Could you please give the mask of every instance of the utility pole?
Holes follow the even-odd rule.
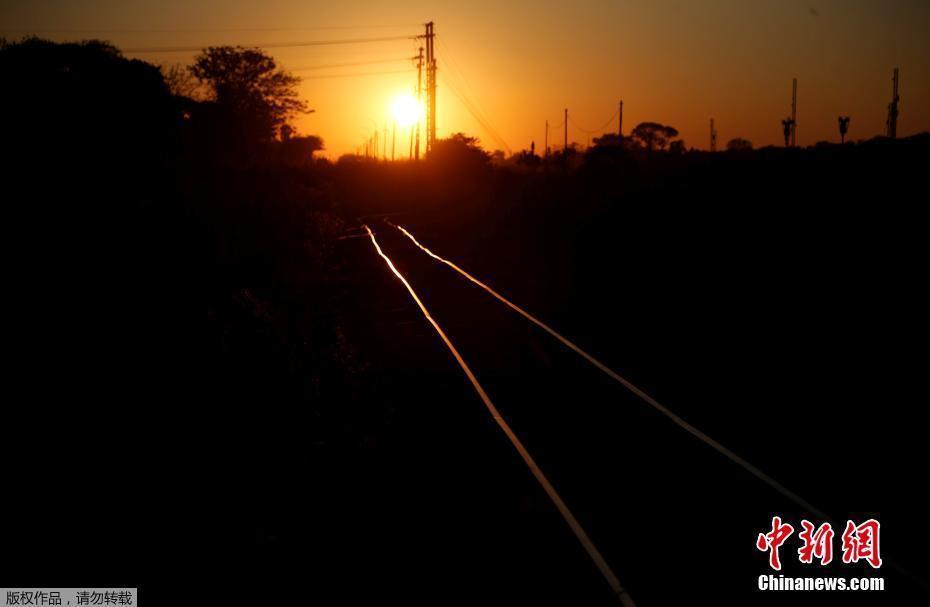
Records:
[[[396,120],[392,127],[392,148],[391,161],[394,162],[395,160],[395,155],[396,133]]]
[[[710,120],[710,151],[715,153],[716,149],[717,137],[717,132],[715,128],[714,120],[712,117]]]
[[[563,154],[567,153],[568,147],[568,110],[569,109],[565,108],[564,113],[564,141]]]
[[[424,63],[424,47],[420,45],[417,66],[418,71],[417,86],[417,101],[418,107],[422,107],[422,70]],[[419,161],[420,153],[420,118],[418,115],[415,127],[416,128],[415,139],[415,159]]]
[[[544,153],[544,157],[548,157],[549,153],[548,139],[549,129],[549,124],[547,119],[545,122],[545,132]]]
[[[623,102],[624,101],[620,100],[619,105],[618,128],[618,136],[622,138],[623,134],[623,128],[622,130],[623,120]]]
[[[797,78],[793,78],[792,93],[791,120],[791,147],[796,147],[797,143]]]
[[[383,129],[382,159],[386,161],[387,160],[386,147],[387,139],[388,141],[387,134],[387,127],[385,122]]]
[[[792,119],[789,117],[781,121],[783,129],[784,144],[787,149],[790,145],[791,137],[793,123]]]
[[[436,86],[437,68],[434,43],[434,23],[431,21],[425,25],[426,31],[423,37],[426,41],[426,67],[427,71],[426,80],[426,96],[427,116],[426,139],[426,150],[428,154],[431,151],[435,143],[436,135]]]
[[[899,81],[899,70],[896,66],[893,73],[893,95],[892,100],[888,107],[887,130],[887,136],[892,139],[895,139],[897,134],[897,121],[899,113],[898,105],[899,103],[899,93],[898,89]]]
[[[848,131],[849,124],[851,120],[849,116],[838,116],[839,131],[841,136],[841,144],[845,144],[845,137]]]

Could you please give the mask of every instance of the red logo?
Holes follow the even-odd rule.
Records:
[[[779,554],[779,548],[794,531],[794,528],[789,524],[782,524],[780,517],[776,516],[772,518],[772,531],[767,534],[760,533],[757,539],[756,547],[761,551],[769,551],[769,563],[771,568],[775,570],[781,570],[781,565]]]
[[[874,519],[870,519],[858,525],[849,519],[842,535],[842,563],[849,564],[864,560],[877,570],[882,564],[880,553],[880,523]],[[803,545],[797,550],[799,561],[804,564],[812,564],[816,559],[822,567],[833,561],[833,542],[835,533],[830,523],[822,523],[819,527],[807,520],[801,520],[802,530],[797,534]],[[794,527],[788,523],[783,523],[781,517],[773,516],[769,533],[759,533],[756,543],[757,550],[769,553],[769,566],[776,571],[781,570],[781,563],[779,549],[794,532]]]
[[[834,534],[830,523],[824,523],[814,532],[815,526],[810,522],[806,520],[800,521],[804,530],[799,533],[799,538],[805,543],[798,551],[800,562],[809,564],[812,563],[814,558],[819,559],[822,566],[829,564],[833,558],[833,547],[832,543]]]
[[[844,563],[854,563],[862,559],[866,560],[873,568],[879,568],[882,563],[879,546],[880,524],[876,519],[871,519],[857,526],[851,520],[847,521],[847,525],[842,537],[843,549],[842,559]]]

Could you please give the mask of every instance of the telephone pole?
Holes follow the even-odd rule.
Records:
[[[717,137],[717,132],[715,128],[714,120],[712,117],[710,120],[710,151],[715,153],[716,149]]]
[[[418,107],[422,107],[422,70],[424,63],[424,47],[420,45],[417,66],[418,71],[417,82],[417,95],[416,95]],[[415,128],[415,159],[419,161],[420,153],[420,117],[418,116]]]
[[[849,124],[851,119],[849,116],[838,116],[839,131],[841,136],[841,144],[845,144],[845,137],[848,131]]]
[[[544,157],[548,157],[549,153],[548,139],[549,129],[549,124],[547,119],[545,122],[545,132],[544,153]]]
[[[564,141],[563,154],[567,153],[568,147],[568,110],[569,109],[565,108],[564,113]]]
[[[888,107],[887,128],[887,136],[892,139],[895,139],[897,134],[897,121],[899,113],[898,105],[899,101],[898,85],[899,83],[899,71],[896,66],[893,73],[893,95],[892,100]]]
[[[392,148],[391,161],[394,162],[395,160],[395,155],[396,133],[396,120],[392,126]]]
[[[434,23],[431,21],[425,25],[426,31],[423,37],[426,41],[426,67],[427,71],[426,82],[426,101],[427,109],[426,148],[427,154],[431,151],[435,143],[436,135],[436,84],[437,68],[434,43]]]
[[[791,132],[790,141],[791,147],[796,147],[797,143],[797,78],[793,78],[792,93],[791,120]]]
[[[622,138],[623,134],[622,126],[623,124],[623,102],[621,99],[619,103],[618,127],[618,136]]]

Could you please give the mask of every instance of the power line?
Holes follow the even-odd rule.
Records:
[[[301,77],[302,80],[329,79],[356,77],[362,77],[384,75],[408,73],[412,73],[412,68],[400,70],[379,71],[371,72],[339,74],[332,74],[320,75]]]
[[[398,57],[398,58],[375,60],[348,62],[329,64],[322,64],[292,68],[288,68],[290,72],[319,70],[341,67],[359,66],[366,65],[391,63],[411,60],[411,57]]]
[[[448,57],[448,62],[441,59],[448,72],[450,66],[456,77],[459,78],[465,89],[469,93],[475,98],[474,89],[470,84],[464,73],[460,68],[458,63],[455,58],[448,49],[448,46],[441,37],[438,39],[439,45],[443,52],[444,57]],[[475,101],[476,106],[484,116],[486,113],[479,103]]]
[[[464,91],[463,91],[455,84],[453,80],[443,76],[443,80],[446,84],[451,92],[456,96],[466,109],[478,123],[494,141],[512,155],[512,150],[508,144],[492,125],[488,119],[484,117],[483,113]],[[445,67],[446,62],[441,61]],[[448,73],[449,70],[444,70]]]
[[[268,49],[281,48],[356,44],[403,40],[409,40],[414,36],[387,36],[381,37],[304,41],[281,43],[256,43],[237,46]],[[140,54],[147,53],[198,52],[210,45],[199,45],[195,46],[149,47],[123,49],[123,52]]]
[[[464,91],[449,80],[444,78],[446,83],[466,108],[492,138],[511,155],[512,149],[494,127],[486,116],[486,113],[474,97],[474,91],[445,42],[441,37],[437,39],[444,55],[448,58],[448,62],[440,58],[446,73],[452,73],[453,79],[458,78],[464,86]]]
[[[619,108],[613,114],[602,126],[598,128],[593,130],[589,130],[581,126],[575,122],[573,118],[569,117],[569,121],[574,127],[583,132],[589,134],[596,134],[605,131],[608,126],[611,126],[614,120],[619,114]]]
[[[479,124],[495,141],[499,145],[506,149],[508,153],[512,154],[512,150],[505,140],[500,136],[494,128],[481,114],[464,93],[457,88],[450,80],[443,78],[449,89],[459,100],[465,108]]]
[[[50,28],[46,29],[32,28],[9,29],[3,28],[3,32],[31,34],[40,33],[173,33],[226,33],[249,32],[289,32],[339,30],[393,29],[419,27],[420,24],[405,24],[401,25],[342,26],[293,27],[287,28],[278,28],[274,27],[262,28],[165,28],[161,29],[149,28]]]

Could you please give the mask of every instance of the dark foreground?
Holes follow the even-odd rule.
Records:
[[[407,603],[612,604],[606,585],[400,285],[365,238],[355,237],[362,216],[448,334],[639,604],[828,602],[858,604],[915,602],[926,590],[888,565],[874,572],[865,564],[798,567],[793,537],[781,551],[787,574],[887,577],[884,595],[763,594],[755,590],[757,575],[769,572],[754,539],[776,513],[797,525],[807,514],[652,411],[632,395],[447,268],[431,260],[373,214],[389,213],[435,251],[452,259],[563,332],[675,411],[837,519],[882,521],[882,556],[921,576],[929,564],[920,544],[923,504],[919,489],[926,458],[919,413],[925,336],[920,194],[925,188],[926,145],[873,146],[741,155],[601,158],[567,170],[376,166],[355,163],[292,170],[172,167],[160,180],[117,180],[87,215],[59,202],[74,199],[74,180],[33,181],[33,191],[74,222],[64,225],[27,212],[23,225],[54,227],[20,235],[18,251],[31,251],[14,277],[19,302],[13,323],[12,405],[4,427],[5,528],[2,579],[7,585],[139,586],[146,603],[167,604],[205,584],[246,601],[334,604],[401,600]],[[99,185],[113,175],[98,166]]]

